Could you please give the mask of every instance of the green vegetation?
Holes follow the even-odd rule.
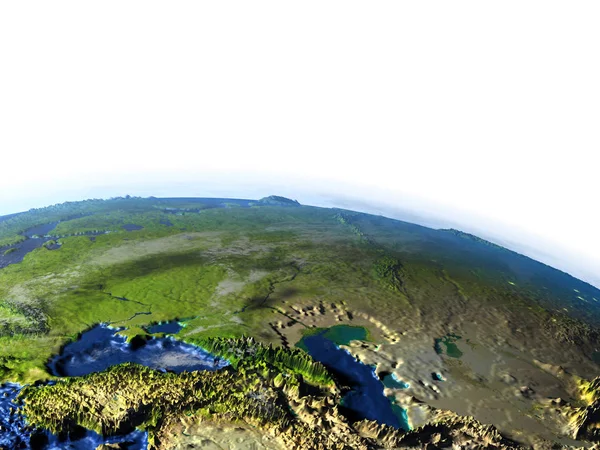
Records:
[[[292,374],[301,375],[306,382],[319,386],[328,387],[333,386],[333,380],[323,365],[315,361],[304,351],[297,349],[274,348],[270,345],[266,346],[251,338],[232,339],[226,338],[212,338],[204,340],[199,340],[197,344],[211,353],[230,361],[234,367],[238,367],[240,363],[249,364],[264,361],[275,367],[284,374]]]
[[[145,199],[129,197],[130,198],[116,198],[108,200],[91,199],[79,202],[67,202],[43,208],[35,208],[24,213],[16,214],[9,218],[0,222],[0,247],[15,244],[23,241],[26,238],[19,234],[30,228],[40,225],[66,220],[72,219],[78,216],[117,209],[130,210],[146,209],[151,202],[151,199]]]
[[[98,322],[126,328],[120,332],[129,338],[143,337],[149,324],[176,319],[186,325],[175,338],[200,345],[232,362],[232,367],[215,374],[164,374],[129,365],[79,379],[60,381],[56,386],[28,387],[24,393],[33,423],[68,429],[80,423],[102,431],[113,431],[124,424],[144,428],[159,437],[171,418],[185,414],[270,424],[281,431],[292,422],[302,436],[311,436],[295,421],[296,415],[318,410],[317,406],[301,406],[295,395],[302,390],[335,396],[335,387],[326,369],[299,349],[287,350],[302,334],[324,332],[328,338],[341,345],[355,339],[382,344],[380,356],[399,349],[412,335],[434,343],[445,364],[462,356],[458,334],[475,338],[480,349],[503,341],[522,349],[520,358],[551,363],[586,379],[599,373],[597,343],[600,338],[600,292],[584,282],[471,235],[454,230],[435,230],[404,222],[349,211],[302,206],[291,200],[274,196],[250,203],[231,201],[223,205],[205,200],[191,199],[121,198],[68,203],[31,211],[0,220],[0,247],[4,253],[15,251],[10,245],[26,239],[21,233],[35,226],[58,222],[46,247],[61,246],[49,252],[43,246],[27,254],[22,262],[0,269],[0,381],[29,383],[50,378],[45,364],[61,347]],[[597,417],[586,409],[585,420],[593,427]],[[144,227],[133,232],[122,229],[126,223]],[[267,398],[276,408],[268,409],[260,398]],[[100,399],[110,406],[101,410]],[[173,383],[172,394],[165,386]]]
[[[352,223],[351,218],[351,214],[344,212],[340,212],[335,215],[336,220],[341,224],[348,227],[352,232],[354,234],[363,242],[369,244],[369,239],[362,231],[359,227]]]
[[[49,240],[44,243],[43,246],[44,247],[48,249],[50,247],[57,245],[57,241],[53,240]]]
[[[303,449],[312,444],[324,449],[349,449],[375,445],[375,440],[365,440],[338,412],[339,391],[324,368],[302,351],[267,347],[250,338],[237,339],[207,339],[202,342],[212,350],[231,357],[234,364],[217,371],[184,372],[180,374],[159,372],[139,365],[128,363],[114,366],[103,372],[80,377],[62,379],[53,384],[26,386],[18,396],[25,402],[22,411],[30,426],[49,430],[54,433],[71,433],[81,426],[106,435],[127,432],[137,427],[148,432],[150,448],[172,448],[169,442],[182,422],[199,423],[206,420],[247,425],[280,438],[286,448]],[[388,439],[397,439],[396,430],[385,428],[383,432]],[[359,426],[375,426],[372,422],[359,422]],[[307,386],[306,382],[315,383],[324,389]]]
[[[129,429],[137,428],[149,431],[151,445],[156,446],[155,433],[172,419],[183,415],[198,414],[208,417],[222,415],[235,420],[255,420],[259,423],[276,423],[282,428],[288,426],[293,417],[281,402],[280,395],[269,386],[272,374],[259,367],[245,367],[244,371],[223,370],[214,372],[204,371],[178,374],[164,373],[133,364],[124,364],[110,368],[105,372],[91,374],[85,377],[65,379],[53,385],[24,387],[20,395],[25,401],[23,411],[30,425],[50,430],[55,433],[74,431],[78,425],[106,435]]]
[[[452,229],[443,229],[439,231],[451,233],[456,236],[489,246],[502,250],[507,250],[502,247],[498,245],[486,240],[472,234],[450,228]]]
[[[296,261],[312,256],[313,263],[328,265],[328,250],[349,254],[350,249],[336,245],[339,239],[330,227],[334,223],[328,211],[315,209],[271,207],[204,210],[202,214],[166,215],[152,207],[141,215],[139,201],[135,199],[114,200],[115,210],[62,222],[56,230],[56,235],[64,235],[61,248],[50,252],[40,248],[28,254],[22,262],[0,270],[0,334],[14,345],[0,347],[3,379],[26,382],[46,377],[44,364],[57,349],[96,323],[106,322],[131,328],[178,318],[185,320],[187,325],[181,337],[187,339],[215,336],[238,337],[245,334],[276,342],[278,337],[273,333],[265,334],[264,319],[275,314],[272,308],[279,295],[278,287],[294,281],[299,271]],[[114,226],[111,233],[96,236],[94,242],[79,233],[107,228],[110,221]],[[144,226],[143,230],[128,232],[118,228],[121,223],[136,223]],[[174,224],[171,228],[160,223],[166,216]],[[15,352],[23,355],[17,363],[11,362]],[[312,278],[315,287],[321,284],[320,277]],[[321,239],[324,245],[310,242],[314,238]],[[32,220],[23,227],[35,225]],[[111,202],[98,202],[102,207]],[[315,264],[315,276],[320,271]],[[125,203],[129,208],[118,209]]]
[[[399,331],[416,327],[431,329],[439,337],[471,320],[501,315],[507,324],[517,323],[530,347],[545,349],[552,340],[563,354],[592,355],[599,336],[597,329],[599,304],[582,302],[572,296],[575,288],[583,298],[600,298],[600,294],[590,286],[519,255],[458,235],[367,214],[302,206],[291,207],[259,203],[253,207],[215,208],[194,199],[119,198],[62,204],[17,215],[0,222],[0,244],[23,239],[18,233],[40,224],[61,221],[52,233],[61,240],[61,248],[49,252],[42,248],[30,252],[22,262],[0,269],[0,380],[30,382],[48,377],[44,363],[63,345],[100,321],[130,328],[122,333],[133,336],[150,323],[179,319],[187,324],[177,337],[191,342],[212,337],[237,338],[248,335],[265,344],[280,345],[280,337],[267,325],[273,321],[290,321],[282,312],[295,302],[302,306],[345,302],[347,310],[361,312]],[[136,224],[145,228],[129,232],[122,229],[122,224]],[[107,232],[91,239],[82,233]],[[513,333],[513,325],[494,332]]]
[[[589,441],[596,442],[600,441],[600,377],[597,377],[590,381],[583,379],[577,379],[579,402],[581,406],[577,407],[567,407],[567,414],[569,418],[568,429],[572,437],[576,439],[583,439]]]
[[[396,291],[402,289],[402,281],[400,273],[402,267],[399,260],[386,256],[377,260],[374,265],[375,277],[383,282],[391,289]]]
[[[252,205],[256,204],[260,205],[281,206],[296,206],[294,207],[301,206],[297,200],[293,200],[280,196],[272,195],[261,199],[257,202],[250,204]]]
[[[103,372],[82,377],[59,380],[55,385],[26,386],[19,395],[24,402],[23,411],[30,426],[48,429],[54,432],[69,433],[82,426],[105,435],[128,432],[134,428],[148,431],[149,449],[168,448],[179,448],[180,439],[192,436],[184,432],[188,426],[202,426],[205,422],[233,424],[239,427],[249,427],[265,435],[275,436],[283,448],[294,449],[317,448],[325,450],[348,450],[356,448],[381,448],[383,444],[397,446],[402,434],[395,429],[366,420],[351,423],[341,415],[337,406],[340,399],[336,391],[318,391],[304,387],[302,378],[279,371],[272,364],[255,359],[239,361],[236,369],[229,367],[215,372],[165,373],[132,364],[115,366]],[[243,347],[248,342],[238,341]]]

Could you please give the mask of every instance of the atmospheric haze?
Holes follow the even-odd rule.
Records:
[[[600,238],[597,214],[600,83],[600,60],[594,57],[600,37],[597,3],[526,2],[409,4],[385,1],[367,5],[357,2],[304,2],[292,5],[273,2],[212,4],[109,1],[96,5],[75,2],[22,4],[9,2],[0,7],[1,60],[0,85],[1,154],[0,215],[69,200],[120,195],[257,197],[270,194],[287,195],[307,204],[347,207],[438,227],[452,227],[471,232],[563,270],[600,287]]]

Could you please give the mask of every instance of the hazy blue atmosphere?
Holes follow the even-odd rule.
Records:
[[[196,181],[175,178],[165,182],[132,182],[128,184],[107,186],[82,184],[79,189],[48,190],[34,199],[20,199],[12,204],[8,199],[1,204],[0,215],[67,201],[130,195],[165,197],[215,197],[256,199],[274,194],[287,196],[308,205],[342,208],[381,215],[434,228],[454,228],[471,233],[564,271],[600,288],[600,262],[593,246],[586,252],[568,248],[570,242],[580,242],[580,236],[573,235],[557,236],[553,239],[536,232],[525,224],[516,225],[510,221],[505,222],[485,216],[405,194],[393,195],[381,189],[332,183],[288,179],[287,182],[272,176],[270,182],[265,183],[255,176],[220,174],[205,174]]]
[[[52,6],[40,2],[34,12],[17,4],[3,5],[0,15],[0,39],[17,44],[1,47],[0,56],[9,69],[0,73],[1,164],[4,170],[0,179],[0,213],[8,213],[68,200],[122,195],[258,197],[274,193],[295,197],[307,204],[344,206],[438,226],[454,226],[493,240],[600,285],[600,238],[596,207],[600,111],[600,63],[593,56],[600,38],[597,3],[585,2],[569,5],[550,2],[513,3],[486,6],[476,2],[430,6],[386,2],[366,8],[359,4],[314,2],[286,7],[276,2],[236,3],[236,8],[205,4],[169,6],[141,1],[118,5],[118,15],[108,7],[89,10],[74,1]]]
[[[600,127],[600,2],[539,0],[397,2],[238,0],[223,2],[123,0],[31,2],[0,2],[0,418],[0,447],[41,450],[107,448],[158,450],[197,448],[297,450],[464,448],[524,449],[597,448],[600,444]]]

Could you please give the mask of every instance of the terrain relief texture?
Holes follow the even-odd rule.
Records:
[[[259,200],[191,198],[118,198],[64,203],[0,218],[0,449],[277,449],[594,448],[600,440],[600,290],[558,270],[467,233],[452,229],[438,229],[342,209],[310,207],[273,195]]]

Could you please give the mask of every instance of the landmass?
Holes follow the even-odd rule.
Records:
[[[310,207],[276,195],[259,201],[230,199],[169,199],[128,197],[67,203],[16,214],[0,220],[0,382],[23,387],[18,397],[30,427],[56,432],[83,428],[107,435],[138,429],[148,433],[148,446],[160,448],[225,446],[248,439],[260,448],[408,448],[462,446],[498,448],[551,448],[556,445],[585,448],[600,439],[596,430],[600,417],[598,400],[600,291],[587,283],[518,254],[456,231],[436,230],[401,221],[346,210]],[[221,370],[174,373],[128,363],[78,377],[59,376],[49,369],[49,362],[84,334],[100,324],[107,324],[137,348],[164,338],[197,346],[228,361],[229,365]],[[353,388],[343,374],[322,364],[302,349],[302,338],[342,325],[365,332],[336,342],[359,362],[371,366],[394,410],[405,419],[409,429],[396,428],[350,414],[341,399]],[[152,333],[152,325],[177,322],[175,331]]]

